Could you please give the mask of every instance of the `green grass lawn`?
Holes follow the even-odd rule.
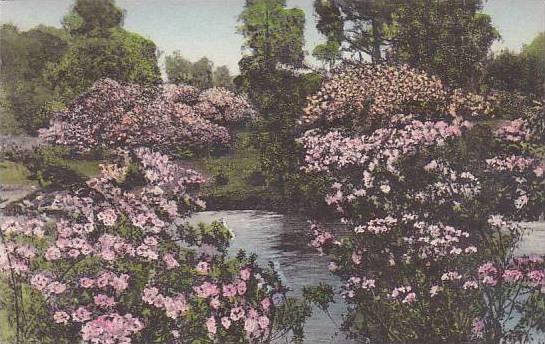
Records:
[[[30,174],[27,168],[21,164],[9,161],[0,161],[0,185],[36,185],[36,182],[28,179],[29,174]],[[98,175],[100,171],[99,161],[85,160],[72,160],[62,159],[61,164],[86,177],[90,177]]]
[[[204,186],[203,191],[205,198],[220,199],[238,202],[246,200],[269,192],[267,187],[263,185],[250,185],[249,178],[254,171],[259,171],[260,168],[258,152],[250,145],[250,138],[248,133],[243,132],[238,135],[237,140],[231,152],[225,156],[204,158],[196,162],[197,166],[212,178],[211,182]],[[227,177],[227,183],[224,185],[218,185],[213,178],[221,173]]]
[[[0,185],[21,185],[32,184],[33,182],[28,179],[29,171],[21,164],[9,161],[0,161]]]

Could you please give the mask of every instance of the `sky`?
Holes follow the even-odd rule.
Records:
[[[206,55],[216,65],[227,65],[232,72],[238,73],[237,63],[241,56],[242,36],[236,33],[237,21],[245,0],[116,0],[117,4],[126,10],[125,29],[138,33],[154,41],[164,55],[178,50],[187,58],[194,61]],[[545,31],[545,0],[485,0],[483,11],[491,16],[493,24],[499,31],[503,39],[492,46],[493,50],[508,48],[518,52],[524,43],[529,43],[538,32]],[[0,0],[0,24],[12,23],[25,30],[40,24],[61,27],[60,21],[69,9],[74,0]],[[323,37],[316,31],[312,0],[288,0],[288,7],[298,7],[304,10],[306,16],[305,39],[306,43],[305,48],[309,55],[315,45],[323,41]]]

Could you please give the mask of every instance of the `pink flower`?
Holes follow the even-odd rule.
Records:
[[[128,283],[129,275],[125,274],[123,274],[118,277],[117,276],[113,276],[110,282],[110,285],[117,291],[122,291],[128,288]]]
[[[48,248],[45,254],[45,256],[46,260],[51,261],[57,260],[61,258],[61,252],[58,247],[54,246],[52,246]]]
[[[63,294],[66,289],[66,285],[62,283],[56,281],[49,284],[49,286],[47,288],[48,292],[54,294]]]
[[[416,294],[414,292],[410,292],[412,293],[407,294],[402,303],[406,303],[410,304],[416,301]]]
[[[61,323],[66,325],[68,322],[70,318],[70,317],[66,312],[62,311],[58,311],[56,312],[55,312],[53,317],[56,323]]]
[[[218,298],[216,297],[217,298],[213,298],[209,303],[210,307],[214,309],[218,309],[220,305],[220,302]]]
[[[201,286],[195,287],[193,288],[197,294],[197,296],[203,298],[207,298],[211,296],[215,296],[219,294],[219,290],[217,286],[216,285],[209,282],[204,282]]]
[[[478,289],[478,283],[475,281],[466,281],[463,285],[463,289]]]
[[[540,283],[544,281],[545,279],[545,271],[535,270],[528,273],[528,277],[530,280],[531,281],[535,283]]]
[[[177,260],[176,260],[172,254],[167,254],[163,256],[163,261],[165,262],[167,269],[172,269],[180,266],[180,265]]]
[[[239,307],[232,308],[230,312],[230,316],[231,320],[236,321],[243,318],[245,316],[245,312],[243,308],[239,306]]]
[[[271,302],[269,298],[267,297],[262,300],[260,304],[261,304],[262,309],[266,312],[268,311],[271,305]]]
[[[523,273],[519,270],[505,270],[503,274],[503,277],[506,282],[515,282],[520,280],[524,277]]]
[[[431,297],[435,297],[437,294],[438,296],[439,290],[440,292],[442,288],[439,286],[435,285],[431,287],[430,291],[430,295]]]
[[[105,225],[108,226],[113,226],[117,220],[117,215],[114,209],[109,208],[97,214],[98,219]]]
[[[82,287],[87,289],[92,287],[94,285],[95,281],[92,279],[86,277],[79,279],[80,284]]]
[[[334,272],[338,270],[338,265],[334,262],[330,262],[328,266],[329,271]]]
[[[250,277],[251,273],[249,268],[246,268],[240,271],[240,276],[242,280],[247,281]]]
[[[102,315],[95,319],[84,324],[81,329],[81,335],[84,342],[99,343],[130,343],[132,335],[142,330],[143,326],[139,319],[135,318],[130,314],[126,314],[122,316],[116,313],[111,313]]]
[[[482,279],[482,283],[485,285],[490,286],[495,286],[497,284],[497,280],[494,277],[490,276],[486,276]]]
[[[250,335],[257,330],[258,330],[258,322],[256,318],[253,318],[247,317],[244,323],[244,329],[248,335]]]
[[[98,306],[108,308],[112,307],[116,304],[113,297],[109,297],[109,296],[103,294],[99,294],[99,295],[94,296],[94,303]]]
[[[258,322],[261,329],[267,329],[269,326],[270,322],[268,317],[266,316],[261,316],[258,318]]]
[[[111,278],[112,277],[110,272],[106,272],[102,274],[96,279],[96,284],[98,288],[103,288],[107,286],[108,285]]]
[[[202,261],[197,264],[196,269],[199,273],[203,274],[207,274],[208,273],[210,268],[209,267],[209,263],[205,262],[206,261]]]
[[[361,264],[361,260],[362,258],[361,254],[359,254],[355,252],[353,252],[351,258],[354,263],[354,264],[358,265]]]
[[[226,297],[234,297],[237,293],[237,288],[235,285],[231,284],[225,284],[227,285],[223,285],[223,296]]]
[[[36,289],[40,291],[44,290],[50,282],[52,280],[45,275],[40,273],[33,276],[30,281],[31,285]]]
[[[222,317],[221,320],[221,322],[223,326],[225,329],[229,329],[229,328],[231,325],[231,320],[227,317]]]
[[[91,319],[91,312],[89,311],[84,307],[79,307],[72,315],[73,320],[76,322],[85,322]]]
[[[216,321],[214,317],[212,316],[208,318],[206,322],[206,326],[210,337],[216,336],[215,335],[217,330],[216,327]]]
[[[236,286],[238,293],[238,294],[242,296],[243,295],[246,293],[247,289],[246,283],[244,281],[240,281]]]
[[[150,304],[155,305],[158,307],[162,306],[162,304],[157,305],[157,300],[162,298],[161,297],[161,296],[158,289],[154,287],[150,287],[152,288],[144,288],[143,293],[142,300],[146,303]]]
[[[483,320],[479,318],[475,318],[473,321],[472,326],[472,331],[473,335],[477,338],[482,338],[483,336],[483,332],[485,328],[485,324]]]

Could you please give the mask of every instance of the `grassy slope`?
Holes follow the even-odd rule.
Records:
[[[21,164],[8,161],[0,161],[0,185],[35,185],[34,181],[28,179],[29,171]],[[88,177],[95,176],[99,173],[100,170],[98,161],[81,160],[63,160],[63,165],[68,167],[76,172]]]
[[[246,132],[239,133],[235,146],[230,153],[224,156],[218,157],[210,157],[197,161],[197,166],[210,175],[212,179],[203,189],[203,196],[207,201],[209,209],[225,209],[260,208],[260,204],[256,204],[256,202],[267,202],[270,198],[270,190],[265,186],[254,186],[247,181],[253,171],[259,171],[260,168],[258,152],[250,145],[250,134]],[[227,176],[228,181],[226,185],[217,185],[214,181],[214,177],[221,173]]]

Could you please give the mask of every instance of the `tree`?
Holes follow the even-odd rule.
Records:
[[[265,69],[276,68],[277,64],[282,64],[294,66],[301,66],[304,58],[303,48],[304,44],[304,13],[299,9],[287,9],[285,0],[247,0],[245,7],[239,18],[241,24],[238,29],[245,39],[244,47],[248,50],[249,55],[240,60],[239,65],[242,73],[250,69],[260,68]]]
[[[167,77],[169,82],[177,84],[184,83],[190,85],[192,84],[192,63],[181,55],[180,51],[174,51],[172,55],[167,55],[165,58],[165,66]]]
[[[235,80],[236,85],[246,92],[260,115],[253,141],[260,153],[260,164],[271,190],[278,193],[285,200],[301,196],[292,182],[298,173],[298,168],[293,158],[297,148],[294,144],[296,119],[303,106],[305,97],[313,90],[320,77],[313,73],[298,73],[291,71],[303,66],[304,22],[304,13],[298,9],[287,9],[285,1],[273,0],[247,1],[240,19],[239,31],[245,38],[244,46],[249,54],[243,57],[239,62],[241,74]]]
[[[493,41],[499,38],[499,34],[492,25],[490,16],[479,12],[482,8],[482,0],[456,1],[421,0],[412,0],[407,2],[402,2],[394,13],[393,22],[388,29],[391,42],[390,55],[396,61],[405,63],[439,76],[442,80],[455,87],[467,86],[473,89],[477,89],[483,69],[483,64]]]
[[[192,65],[191,70],[192,81],[191,84],[196,87],[201,89],[205,89],[213,87],[213,63],[207,57],[203,57],[197,61]]]
[[[500,37],[492,25],[490,17],[479,12],[482,8],[482,0],[457,1],[425,0],[392,1],[376,0],[360,1],[356,0],[317,0],[314,7],[318,16],[317,27],[326,37],[341,41],[345,49],[356,55],[361,62],[366,53],[374,64],[387,59],[410,65],[441,77],[441,79],[455,87],[468,86],[476,88],[480,80],[483,64],[493,41]]]
[[[118,81],[135,83],[143,85],[154,85],[161,81],[160,71],[157,63],[156,46],[153,42],[135,33],[128,32],[120,28],[112,29],[109,36],[84,36],[75,38],[65,55],[57,64],[50,66],[46,75],[48,81],[63,100],[71,100],[91,86],[98,79],[108,77]]]
[[[330,40],[323,44],[320,44],[315,47],[312,53],[313,56],[324,64],[332,68],[338,60],[340,60],[342,56],[342,53],[340,49],[340,45],[335,41]]]
[[[46,111],[57,108],[61,105],[56,103],[54,93],[51,87],[44,78],[44,70],[51,64],[57,63],[61,59],[68,47],[68,37],[63,31],[52,27],[40,26],[25,32],[21,32],[13,25],[7,24],[0,27],[0,59],[2,68],[0,70],[0,79],[2,86],[4,102],[3,109],[12,116],[23,129],[30,133],[43,126],[47,121]]]
[[[333,41],[339,44],[345,43],[348,51],[357,56],[360,61],[363,59],[362,53],[368,55],[375,64],[383,60],[383,50],[389,43],[388,38],[385,32],[386,26],[392,22],[392,16],[397,7],[398,1],[374,0],[358,1],[360,0],[316,0],[314,4],[315,10],[318,17],[317,26],[318,30],[328,38],[328,41]]]
[[[219,87],[232,88],[233,86],[233,78],[231,75],[228,67],[224,65],[224,66],[217,66],[213,73],[213,83],[215,87]]]
[[[123,22],[124,15],[123,10],[115,5],[115,0],[76,0],[71,10],[63,19],[63,27],[70,33],[74,35],[108,35],[109,30],[121,27]]]
[[[336,61],[342,57],[341,47],[344,40],[344,23],[340,9],[333,0],[314,0],[314,8],[317,18],[317,22],[316,27],[320,33],[326,36],[327,40],[326,43],[320,44],[315,47],[312,53],[313,56],[324,63],[324,65],[329,65],[330,69],[334,65]]]
[[[541,32],[535,37],[531,43],[523,47],[521,55],[527,64],[525,72],[527,76],[524,89],[527,93],[531,93],[537,96],[545,96],[545,32]]]
[[[503,50],[492,57],[486,67],[486,75],[483,81],[487,86],[497,90],[512,92],[517,92],[539,98],[543,96],[545,91],[545,33],[539,33],[530,44],[524,45],[520,54],[507,50]]]
[[[213,62],[204,57],[193,63],[187,59],[183,57],[179,51],[174,51],[172,54],[165,57],[165,64],[168,81],[177,84],[185,84],[204,89],[212,87],[225,87],[229,88],[233,86],[229,70],[227,66],[221,66],[214,68]]]

